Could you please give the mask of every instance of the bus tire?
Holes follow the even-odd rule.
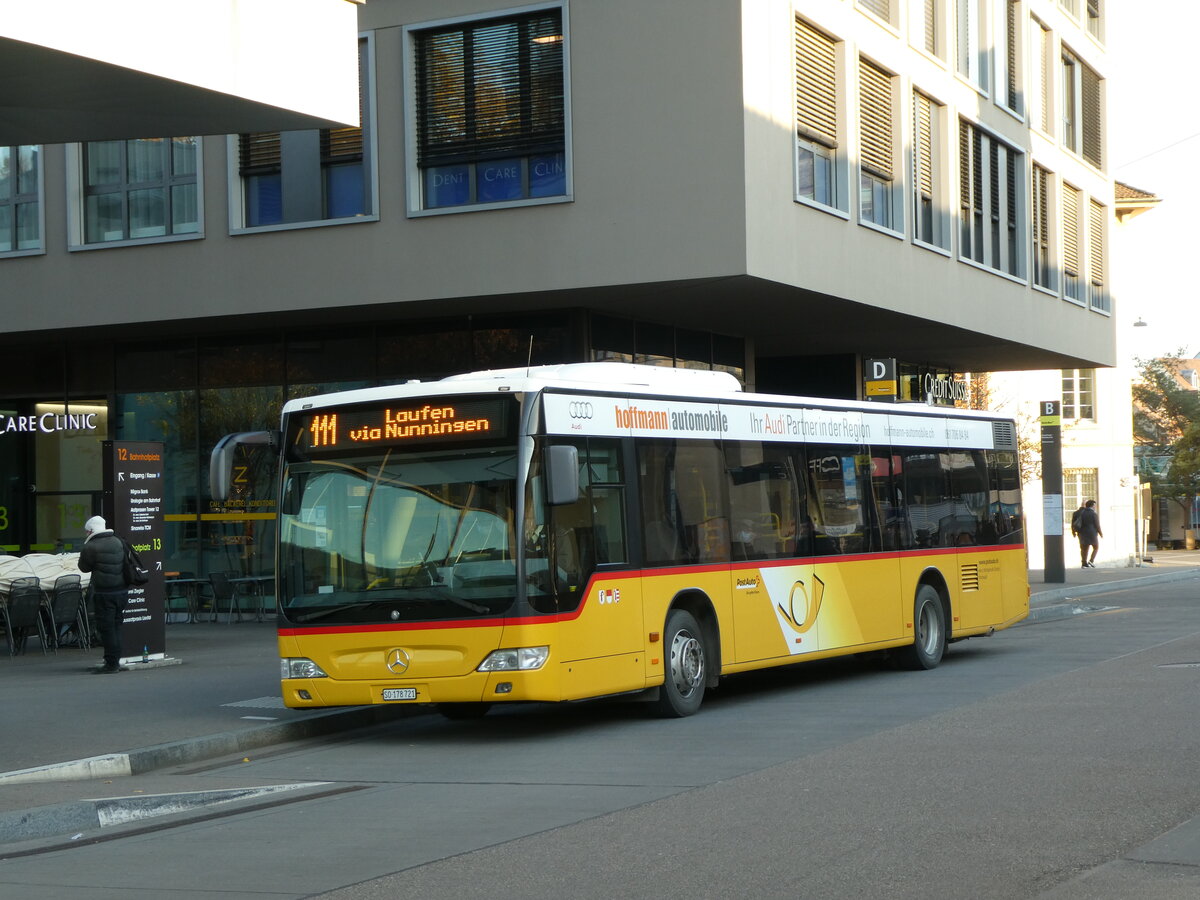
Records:
[[[471,720],[483,717],[491,707],[491,703],[483,702],[463,702],[459,703],[437,703],[437,710],[445,718],[451,720]]]
[[[700,709],[706,686],[708,661],[702,631],[692,614],[682,609],[674,609],[668,615],[664,632],[664,682],[659,692],[657,710],[660,716],[669,718],[690,716]]]
[[[938,591],[932,585],[924,584],[918,588],[914,604],[914,641],[911,646],[903,648],[898,654],[898,661],[901,667],[912,670],[926,670],[935,668],[941,661],[947,642],[945,611]]]

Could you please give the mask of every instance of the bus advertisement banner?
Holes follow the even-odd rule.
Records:
[[[847,444],[889,444],[893,446],[945,446],[949,448],[994,449],[994,437],[990,420],[939,415],[873,413],[856,410],[772,406],[631,397],[545,393],[543,398],[546,430],[549,434],[607,437],[647,437],[775,441]]]

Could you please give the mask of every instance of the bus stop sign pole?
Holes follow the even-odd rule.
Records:
[[[1064,560],[1063,522],[1064,518],[1063,501],[1063,484],[1060,401],[1043,401],[1040,405],[1042,478],[1043,494],[1044,568],[1044,583],[1064,583],[1066,579]]]

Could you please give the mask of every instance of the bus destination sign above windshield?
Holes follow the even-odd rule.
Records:
[[[513,404],[512,398],[460,399],[451,397],[406,404],[392,400],[384,404],[331,407],[302,416],[296,441],[305,451],[318,453],[358,447],[495,440],[508,436],[509,415]]]

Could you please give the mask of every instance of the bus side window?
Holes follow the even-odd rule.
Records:
[[[642,508],[645,560],[648,565],[668,565],[701,562],[727,562],[730,558],[730,535],[725,466],[722,450],[717,441],[699,440],[688,441],[658,440],[641,442],[638,449],[640,477],[639,492]]]
[[[674,465],[675,445],[673,441],[647,441],[638,444],[639,485],[638,490],[642,519],[644,562],[648,565],[670,565],[682,560],[683,552],[683,537],[680,530],[680,517],[674,484]]]
[[[943,461],[944,453],[931,448],[905,448],[902,452],[905,500],[907,509],[908,525],[913,548],[927,548],[941,546],[940,526],[949,509],[948,494],[948,475]]]
[[[951,481],[955,506],[954,519],[959,534],[954,541],[955,546],[990,544],[995,542],[995,531],[989,519],[988,508],[989,480],[983,452],[964,450],[951,453]]]
[[[725,446],[730,517],[732,528],[732,556],[733,560],[774,559],[792,556],[796,554],[798,486],[791,455],[785,445],[753,441],[726,441]]]
[[[1011,451],[994,450],[986,451],[987,465],[991,480],[989,499],[989,518],[997,540],[1002,543],[1020,543],[1023,538],[1020,510],[1020,477],[1017,454]]]
[[[809,509],[812,520],[815,555],[823,556],[862,552],[871,546],[873,523],[869,522],[866,513],[871,500],[869,477],[869,462],[860,462],[865,456],[858,447],[847,445],[811,444],[806,446],[809,490]]]
[[[899,474],[901,467],[899,456],[889,454],[887,446],[875,450],[872,460],[871,476],[876,508],[878,511],[882,542],[881,549],[886,550],[907,549],[909,542],[906,534],[907,530],[904,512],[899,495]]]

